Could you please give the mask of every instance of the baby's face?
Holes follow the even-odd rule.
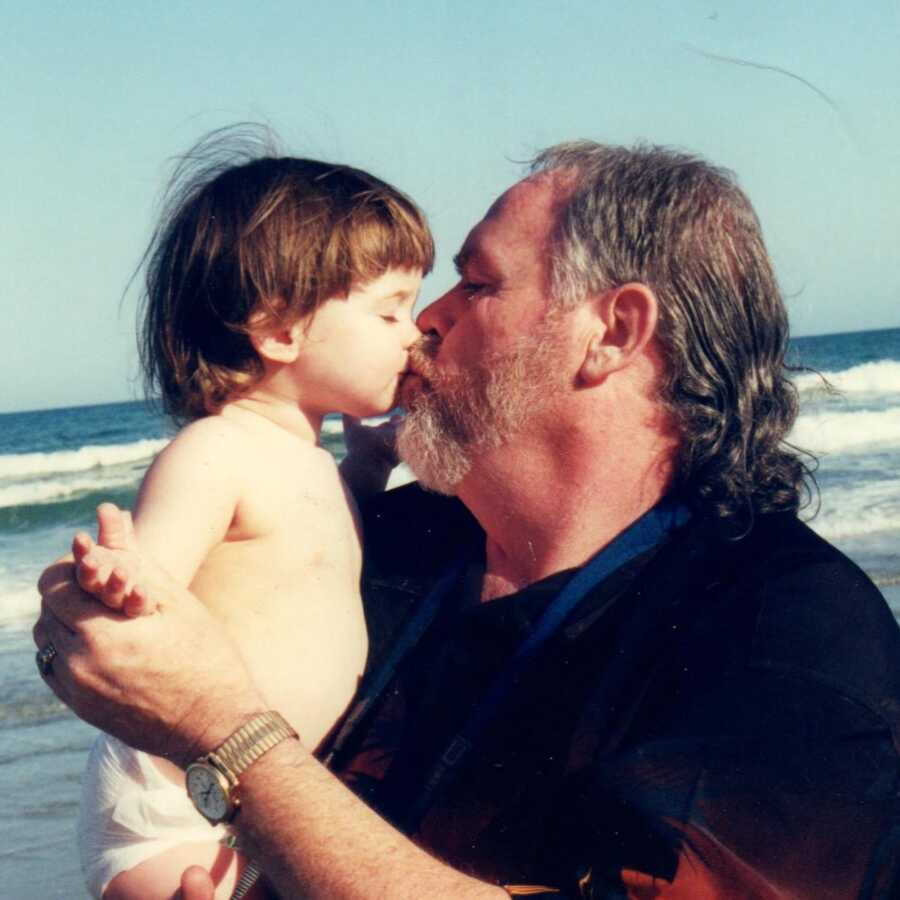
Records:
[[[344,412],[358,416],[369,416],[386,412],[394,406],[400,380],[407,369],[408,349],[421,335],[411,315],[422,280],[421,270],[390,269],[375,280],[353,289],[347,297],[331,299],[318,308],[305,328],[295,368],[301,406],[316,412]]]

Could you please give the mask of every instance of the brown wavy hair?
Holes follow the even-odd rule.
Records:
[[[422,211],[403,193],[367,172],[344,165],[279,155],[271,132],[260,126],[234,126],[210,133],[178,160],[166,192],[161,217],[141,262],[145,277],[139,334],[139,350],[148,396],[159,396],[165,411],[181,424],[217,411],[228,399],[251,388],[264,372],[249,338],[249,322],[256,328],[277,322],[292,324],[310,315],[327,300],[343,296],[394,267],[430,272],[434,255],[433,240]]]
[[[555,299],[563,306],[576,304],[587,296],[631,281],[652,288],[659,301],[658,337],[668,365],[661,395],[681,432],[675,486],[701,511],[727,525],[730,535],[747,531],[756,513],[797,510],[813,495],[815,458],[785,441],[798,413],[798,397],[784,360],[788,339],[788,318],[755,212],[732,174],[691,155],[656,146],[618,147],[581,141],[556,145],[537,155],[531,171],[571,170],[576,173],[574,192],[563,206],[552,240],[551,280]]]

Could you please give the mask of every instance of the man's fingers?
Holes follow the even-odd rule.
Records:
[[[131,522],[130,514],[126,516],[114,503],[104,503],[97,507],[98,536],[97,541],[101,546],[111,549],[135,549],[133,526]]]
[[[214,900],[215,886],[209,873],[200,866],[192,866],[182,874],[181,883],[181,890],[177,896],[182,900]]]
[[[40,594],[44,595],[52,592],[73,579],[74,572],[71,557],[63,557],[45,569],[38,580],[37,589]]]
[[[39,589],[42,595],[41,607],[43,616],[49,616],[58,621],[71,632],[75,633],[84,620],[106,617],[110,618],[115,615],[82,590],[77,579],[75,567],[70,564],[57,564],[46,571],[39,582]]]
[[[70,705],[70,676],[67,665],[77,651],[79,644],[77,637],[66,629],[64,625],[43,611],[32,631],[33,640],[38,652],[52,645],[57,653],[51,662],[48,674],[40,670],[40,675],[56,696],[65,704]]]

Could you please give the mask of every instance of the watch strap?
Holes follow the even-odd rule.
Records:
[[[266,753],[284,740],[299,737],[297,733],[280,714],[273,710],[256,715],[239,728],[216,749],[206,757],[234,783],[238,781],[239,776],[253,763]]]

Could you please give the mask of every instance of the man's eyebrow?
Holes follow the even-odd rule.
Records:
[[[452,260],[458,274],[462,275],[464,270],[471,266],[479,267],[479,270],[492,271],[493,267],[490,257],[485,253],[482,247],[465,244]]]

